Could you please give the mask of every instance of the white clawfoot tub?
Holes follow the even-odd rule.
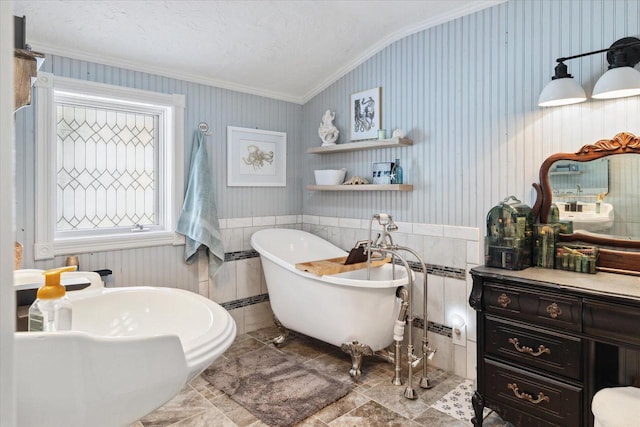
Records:
[[[227,311],[215,303],[197,294],[179,289],[148,287],[106,288],[88,272],[76,272],[76,277],[86,275],[93,285],[85,290],[68,292],[73,308],[72,331],[40,333],[32,332],[19,332],[15,334],[18,417],[18,426],[127,426],[159,407],[176,395],[185,384],[199,374],[227,349],[235,338],[236,330],[235,323]]]
[[[399,314],[401,301],[396,295],[397,288],[408,284],[407,272],[404,267],[395,266],[395,279],[393,279],[393,266],[389,264],[371,269],[371,277],[367,280],[367,270],[363,269],[332,275],[321,276],[300,270],[295,267],[296,263],[347,256],[347,252],[312,234],[303,231],[290,229],[268,229],[255,232],[251,239],[251,245],[260,254],[272,309],[277,321],[286,329],[293,330],[339,347],[353,356],[352,376],[358,377],[361,357],[388,347],[394,341],[394,327]],[[276,339],[282,341],[284,336]]]

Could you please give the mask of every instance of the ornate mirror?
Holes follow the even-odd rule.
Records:
[[[548,223],[552,202],[558,208],[560,220],[573,221],[573,233],[559,234],[559,240],[567,242],[582,242],[597,245],[601,248],[597,266],[600,270],[633,274],[640,274],[640,155],[640,138],[630,133],[618,133],[612,140],[602,140],[583,146],[577,153],[558,153],[551,156],[544,161],[540,169],[540,185],[533,184],[539,194],[533,211],[539,215],[541,223]]]

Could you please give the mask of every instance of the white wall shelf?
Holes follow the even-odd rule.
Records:
[[[307,185],[305,189],[316,191],[413,191],[413,185],[405,184],[364,184],[362,185]]]
[[[392,139],[376,140],[371,140],[326,146],[312,147],[307,149],[307,153],[314,154],[327,154],[339,152],[345,152],[366,150],[384,148],[408,146],[414,145],[412,139],[402,138],[390,138]]]
[[[582,174],[582,171],[552,171],[554,172],[549,172],[549,175],[552,176],[573,175],[578,175]]]

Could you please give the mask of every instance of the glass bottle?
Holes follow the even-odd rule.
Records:
[[[550,207],[550,209],[547,223],[558,223],[560,220],[560,215],[559,210],[556,204],[552,203]]]
[[[394,171],[393,178],[391,182],[393,184],[403,184],[403,170],[400,164],[400,160],[399,159],[395,159],[394,167]]]

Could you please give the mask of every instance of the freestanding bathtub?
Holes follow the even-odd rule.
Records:
[[[351,354],[354,364],[350,373],[357,378],[360,373],[357,358],[388,347],[394,341],[394,326],[399,313],[401,300],[396,296],[397,288],[409,283],[405,268],[389,264],[371,269],[371,277],[367,280],[367,270],[363,269],[332,275],[317,275],[297,269],[296,263],[347,256],[347,252],[310,233],[292,229],[266,229],[255,232],[251,239],[251,245],[260,254],[272,309],[278,323],[284,328],[304,334],[339,347]]]

